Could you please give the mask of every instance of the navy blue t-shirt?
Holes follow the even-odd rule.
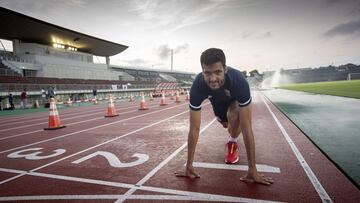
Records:
[[[201,109],[201,104],[205,99],[209,99],[213,105],[216,104],[226,102],[230,100],[236,100],[239,102],[239,106],[244,107],[251,103],[251,98],[249,86],[245,78],[241,72],[228,66],[228,70],[225,76],[225,84],[220,88],[216,90],[211,90],[207,85],[204,80],[203,74],[199,73],[196,77],[192,85],[190,92],[190,103],[189,105],[191,109],[196,111]]]

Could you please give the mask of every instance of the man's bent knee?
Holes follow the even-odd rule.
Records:
[[[240,135],[241,131],[241,128],[240,127],[236,128],[231,127],[231,125],[228,126],[228,131],[230,135],[235,136],[236,136],[236,137]]]

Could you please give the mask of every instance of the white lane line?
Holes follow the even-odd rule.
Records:
[[[45,119],[48,114],[49,111],[44,111],[42,112],[38,112],[38,114],[34,115],[29,115],[26,117],[20,117],[12,119],[5,123],[2,123],[0,126],[1,127],[10,125],[18,123],[24,123],[32,121],[43,120],[47,120]],[[74,115],[79,115],[79,113],[74,111],[70,111],[70,112],[67,110],[75,110],[73,109],[58,109],[62,116],[66,117]],[[96,106],[96,108],[86,109],[82,109],[89,113],[98,112],[96,111],[100,112],[101,106]],[[43,116],[39,117],[37,116],[44,114]]]
[[[44,129],[40,129],[42,130],[37,130],[29,132],[9,136],[0,138],[0,141],[3,140],[12,138],[21,136],[34,133],[44,131]],[[102,115],[101,117],[89,119],[80,121],[67,124],[65,125],[67,126],[71,126],[76,124],[83,123],[96,120],[104,119],[104,118]],[[120,116],[131,112],[135,112],[139,110],[137,108],[136,110],[132,110],[124,112],[119,113]],[[159,106],[157,105],[152,105],[154,106],[150,106],[148,107]],[[105,114],[105,111],[102,112]]]
[[[139,181],[136,185],[142,185],[147,181],[157,172],[169,162],[179,153],[187,146],[187,142],[186,142],[176,150],[169,156],[159,164],[152,170]],[[215,118],[210,122],[202,129],[201,130],[199,134],[201,134],[210,126],[217,120]]]
[[[234,170],[244,171],[248,171],[248,165],[237,165],[223,164],[211,163],[197,162],[193,162],[193,167],[206,168],[215,169]],[[259,172],[276,173],[280,173],[280,168],[262,164],[256,164],[256,167]]]
[[[18,127],[7,128],[0,130],[0,132],[9,131],[11,130],[24,128],[29,127],[45,124],[49,123],[47,121],[45,122],[35,123],[26,125],[16,126]],[[71,116],[73,117],[61,119],[62,121],[78,118],[90,116],[100,114],[105,114],[106,111],[104,110],[102,111],[98,111],[95,113],[88,113],[76,116]],[[123,110],[125,109],[136,108],[134,105],[133,107],[123,108],[121,109]],[[119,111],[118,109],[115,110]],[[132,110],[135,111],[137,110]]]
[[[8,116],[6,120],[4,120],[5,122],[0,125],[0,127],[4,125],[6,125],[13,124],[14,120],[16,122],[25,122],[29,120],[38,120],[44,118],[42,117],[37,117],[42,114],[47,115],[48,115],[48,111],[43,111],[41,112],[37,112],[36,114],[32,114],[16,115],[9,117]],[[67,107],[63,108],[58,108],[58,110],[62,112],[61,115],[65,116],[69,116],[78,114],[77,112],[78,108],[80,108],[85,111],[89,112],[93,112],[98,111],[106,106],[104,102],[103,104],[97,105],[91,106],[93,105],[85,106],[78,106],[70,108]],[[125,108],[127,108],[135,105],[130,105]]]
[[[43,196],[18,196],[0,197],[0,201],[29,201],[42,200],[40,201],[49,200],[114,200],[124,195],[45,195]],[[215,198],[211,196],[203,197],[197,197],[177,195],[131,195],[126,199],[137,200],[158,200],[163,201],[167,200],[182,201],[195,201],[218,202],[243,202],[240,198],[232,197],[224,197],[224,199],[217,197]],[[261,201],[257,201],[255,200],[251,202],[263,202]]]
[[[74,132],[60,136],[44,140],[29,144],[18,147],[17,147],[3,151],[0,152],[0,154],[7,153],[7,152],[30,146],[50,141],[55,140],[66,137],[76,134],[89,131],[103,127],[109,126],[115,124],[130,120],[145,116],[156,113],[179,107],[186,104],[182,104],[180,105],[179,105],[163,109],[160,110],[147,113],[136,116],[121,120],[116,121],[101,125],[86,129]]]
[[[260,200],[246,198],[218,195],[208,194],[192,192],[186,191],[182,191],[167,189],[161,189],[161,192],[166,193],[171,193],[175,191],[179,194],[182,195],[201,198],[209,198],[210,200],[219,201],[237,202],[270,202],[272,201]],[[142,190],[146,189],[150,190],[154,187],[142,186],[147,180],[148,180],[158,171],[164,166],[171,160],[181,151],[187,146],[187,142],[186,142],[167,158],[151,171],[142,179],[137,183],[134,185],[138,186],[129,190],[121,197],[116,201],[116,203],[125,201],[128,197],[132,196],[135,191],[139,189]],[[206,130],[210,125],[216,121],[216,119],[213,119],[213,120],[202,129],[201,128],[200,134]]]
[[[109,186],[121,188],[132,188],[136,186],[132,184],[116,182],[99,180],[93,179],[83,178],[68,176],[59,175],[43,173],[39,172],[29,172],[25,175],[29,175],[39,177],[43,177],[53,179],[70,181],[75,182],[86,183],[98,185]]]
[[[166,119],[164,119],[146,126],[133,131],[120,136],[114,138],[99,144],[88,148],[73,154],[67,156],[49,163],[41,166],[34,169],[30,170],[30,172],[33,172],[41,169],[59,162],[74,156],[90,150],[109,143],[115,141],[119,139],[135,133],[141,131],[145,129],[161,123],[176,117],[183,114],[188,113],[188,109],[187,111],[177,114]],[[5,183],[23,176],[27,174],[25,172],[24,174],[4,180],[5,181],[0,182],[0,186],[3,183]]]
[[[26,171],[13,169],[1,168],[0,167],[0,172],[15,173],[26,173]]]
[[[183,112],[180,113],[162,120],[156,122],[138,129],[125,134],[114,138],[99,144],[88,148],[73,154],[60,159],[50,163],[44,165],[39,167],[32,170],[30,171],[33,172],[39,170],[43,168],[61,161],[79,154],[90,150],[98,147],[109,143],[115,141],[119,139],[127,136],[138,132],[143,130],[161,123],[169,120],[176,117],[186,113],[188,113],[188,109],[187,111]]]
[[[164,188],[160,188],[147,186],[141,186],[136,189],[140,190],[156,192],[164,193],[181,195],[194,197],[203,198],[207,198],[211,200],[218,201],[234,202],[253,203],[280,203],[276,201],[263,200],[247,198],[230,196],[222,195],[217,195],[213,194],[205,193],[194,192],[177,190]]]
[[[106,181],[93,179],[83,178],[68,176],[51,174],[38,172],[30,172],[19,170],[10,169],[4,168],[0,168],[1,173],[2,172],[15,173],[21,175],[23,174],[38,177],[42,177],[59,180],[63,180],[75,182],[86,183],[99,185],[116,187],[123,188],[129,188],[136,187],[132,184],[131,184],[116,182]]]
[[[28,127],[40,125],[48,123],[46,122],[43,122],[39,123],[32,124],[17,126],[18,127],[7,128],[0,130],[0,132],[9,131],[16,129],[19,129]]]
[[[31,122],[41,120],[46,120],[46,115],[50,114],[47,112],[49,111],[45,111],[40,113],[46,114],[41,117],[37,118],[39,117],[31,118],[33,117],[28,118],[24,118],[24,120],[15,119],[15,121],[7,122],[9,123],[4,123],[0,125],[1,128],[5,126],[21,123],[22,124],[29,122]],[[61,111],[61,115],[65,117],[75,115],[79,115],[79,113],[77,112],[69,112],[65,113],[64,111]],[[95,109],[90,111],[86,111],[87,113],[100,112],[100,107],[99,109]],[[63,109],[58,109],[59,111]]]
[[[0,138],[0,140],[3,140],[12,138],[21,136],[34,133],[44,131],[43,129],[39,129],[41,130],[37,130],[29,132],[22,133],[18,134],[5,137]]]
[[[159,164],[152,170],[146,175],[137,183],[134,185],[141,186],[148,180],[158,171],[170,161],[180,152],[187,146],[187,142],[186,142],[176,150],[168,157]],[[128,196],[132,195],[137,189],[136,188],[132,188],[125,193],[123,197],[118,199],[116,202],[117,203],[122,202],[126,200]],[[217,120],[215,119],[214,119],[209,123],[206,126],[200,130],[200,134],[205,130],[213,123]]]
[[[86,113],[72,112],[68,112],[69,109],[58,109],[60,113],[61,116],[66,117],[72,117],[70,118],[65,118],[61,120],[65,120],[78,117],[82,117],[86,115],[91,115],[98,114],[102,112],[106,112],[105,105],[102,105],[103,107],[100,106],[94,109],[81,109],[86,111],[84,112]],[[46,112],[40,112],[42,113],[47,114],[40,118],[23,118],[27,120],[20,120],[16,119],[16,122],[9,122],[4,124],[0,124],[0,127],[6,126],[18,123],[25,123],[40,120],[45,120],[47,119],[43,119],[49,114],[47,110]],[[129,106],[123,107],[115,106],[117,107],[116,110],[119,111],[128,109],[132,108],[136,108],[139,106],[137,105],[131,105]],[[73,115],[78,115],[74,117]]]
[[[45,117],[40,117],[36,116],[35,118],[33,114],[26,114],[28,115],[16,116],[8,117],[5,119],[0,118],[0,123],[1,121],[0,127],[13,124],[16,123],[21,123],[26,122],[29,120],[33,121],[36,120],[40,120],[44,118]],[[99,111],[108,105],[104,103],[103,104],[95,106],[82,106],[85,108],[79,107],[83,110],[89,112],[94,112]],[[77,110],[77,107],[73,108],[62,108],[57,110],[61,111],[61,115],[64,116],[78,115],[78,112],[74,112],[73,110]],[[116,110],[120,111],[120,110],[129,108],[134,107],[139,107],[136,105],[127,105],[123,107],[120,107]],[[35,115],[45,114],[44,116],[49,115],[48,111],[42,111],[44,112],[39,112]],[[124,103],[121,99],[118,103],[118,101],[114,104],[124,104]],[[156,101],[152,102],[148,102],[150,103],[156,103]],[[25,120],[20,120],[20,119],[24,119]],[[131,103],[129,104],[133,104],[135,103]]]
[[[0,181],[0,185],[5,183],[8,182],[12,181],[13,180],[23,176],[26,175],[26,172],[15,176],[2,181]]]
[[[313,172],[311,168],[306,161],[299,150],[282,125],[268,105],[264,98],[264,97],[261,92],[261,98],[267,108],[275,121],[277,124],[283,135],[290,146],[297,159],[307,175],[322,201],[328,203],[333,201],[331,199],[316,176]]]
[[[67,180],[78,182],[82,182],[96,184],[112,186],[129,188],[130,190],[128,192],[133,189],[136,188],[133,192],[137,190],[142,190],[149,191],[166,193],[178,195],[182,195],[189,196],[195,198],[199,198],[204,199],[207,201],[214,201],[219,202],[223,201],[230,202],[253,202],[270,203],[275,201],[270,201],[253,199],[237,197],[221,195],[184,191],[170,189],[144,186],[138,184],[134,185],[115,182],[97,180],[81,178],[65,176],[54,175],[41,173],[37,172],[32,172],[49,165],[49,164],[43,166],[36,169],[31,170],[30,172],[20,171],[26,175],[45,177],[56,179]],[[139,183],[144,183],[149,179],[162,167],[174,157],[183,149],[186,147],[187,143],[185,143],[168,158],[158,165],[157,169],[154,169],[143,178]],[[200,132],[201,133],[213,123],[217,119],[213,119],[208,125],[203,128]],[[20,170],[15,170],[3,169],[3,171],[10,172],[15,172]],[[131,197],[135,195],[125,194],[127,199],[132,199]],[[123,199],[119,194],[117,197]],[[18,175],[23,177],[23,174]],[[68,157],[73,156],[72,154]]]
[[[16,196],[0,197],[0,201],[29,201],[42,200],[40,201],[49,200],[114,200],[124,195],[45,195],[43,196]],[[222,200],[219,196],[215,198],[211,196],[203,197],[197,197],[177,195],[131,195],[126,199],[137,200],[158,200],[163,201],[167,200],[182,201],[195,201],[218,202],[243,202],[240,198],[232,197],[226,197]],[[251,202],[260,202],[255,200]]]
[[[6,197],[2,197],[1,196],[0,201],[27,201],[42,200],[40,201],[49,200],[110,200],[114,200],[122,196],[123,195],[45,195],[43,196],[18,196],[14,197],[12,196]],[[173,195],[133,195],[128,198],[128,199],[137,200],[166,200],[187,201],[212,201],[207,199],[201,198],[197,198],[185,196]],[[217,200],[211,200],[214,201],[219,201]]]
[[[116,182],[99,180],[67,176],[50,174],[37,172],[30,172],[8,169],[0,168],[0,171],[16,173],[25,173],[28,175],[38,177],[43,177],[52,179],[70,181],[79,183],[85,183],[106,186],[121,188],[126,188],[130,189],[135,188],[139,190],[161,193],[176,195],[184,197],[195,198],[192,200],[205,201],[228,202],[235,202],[268,203],[278,203],[275,201],[269,201],[253,199],[222,195],[217,195],[206,193],[193,192],[178,190],[157,187],[143,186],[139,186],[131,184]],[[42,196],[12,196],[8,197],[0,197],[0,201],[5,201],[28,200],[33,200],[30,198],[37,197],[44,197]],[[135,195],[127,196],[127,199],[152,199],[151,195],[147,198]],[[115,199],[121,198],[124,195],[115,195]],[[167,196],[163,196],[164,199],[158,199],[161,200],[166,200]],[[68,196],[67,194],[63,196]]]

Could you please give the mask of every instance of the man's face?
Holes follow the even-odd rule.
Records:
[[[203,64],[202,67],[203,70],[202,73],[204,77],[205,82],[211,90],[216,90],[223,86],[225,81],[225,69],[221,62],[218,62],[208,65]]]

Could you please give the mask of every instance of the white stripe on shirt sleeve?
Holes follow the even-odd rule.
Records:
[[[251,95],[249,99],[249,100],[243,103],[240,103],[239,101],[239,106],[245,106],[251,102],[252,98]]]
[[[189,105],[192,109],[198,110],[201,109],[201,105],[199,106],[193,106],[190,102]]]

